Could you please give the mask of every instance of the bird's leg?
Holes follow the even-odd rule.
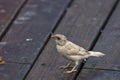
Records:
[[[71,61],[65,66],[61,66],[58,68],[62,69],[66,69],[71,67],[70,66],[72,63],[72,61]]]
[[[64,72],[65,73],[72,73],[78,71],[76,69],[79,63],[77,60],[75,63],[75,66],[71,69],[73,70]]]
[[[87,60],[85,57],[84,61],[86,62]]]
[[[1,56],[0,57],[0,64],[4,64],[5,62],[5,60],[4,62]]]

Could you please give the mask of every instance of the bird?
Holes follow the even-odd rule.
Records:
[[[52,34],[51,37],[54,41],[55,40],[57,51],[65,58],[69,60],[69,63],[65,66],[61,66],[59,67],[65,69],[70,67],[71,63],[74,62],[75,63],[74,67],[70,70],[63,72],[66,73],[72,73],[77,71],[77,68],[79,64],[80,60],[83,60],[81,59],[85,60],[89,57],[92,56],[97,57],[101,57],[105,55],[104,53],[95,51],[89,51],[82,47],[68,40],[67,37],[62,34]]]

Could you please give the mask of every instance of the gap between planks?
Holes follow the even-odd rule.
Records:
[[[111,10],[110,11],[110,12],[107,17],[102,26],[96,37],[93,41],[91,46],[90,46],[89,50],[92,50],[97,42],[102,33],[102,32],[106,26],[109,21],[109,20],[114,12],[120,0],[116,0],[116,1]],[[77,78],[81,72],[84,66],[88,59],[85,61],[83,60],[80,65],[79,64],[78,70],[73,79],[76,80],[77,80]],[[86,68],[84,69],[89,69],[102,70],[108,70],[113,71],[117,71],[119,70],[106,69],[102,69],[96,68],[98,69],[94,68]]]
[[[26,0],[21,3],[20,4],[18,8],[18,10],[17,8],[14,14],[8,22],[9,23],[6,23],[5,27],[0,33],[0,42],[4,36],[5,36],[7,32],[10,28],[12,24],[16,18],[19,14],[22,9],[27,2],[29,0]]]
[[[96,41],[97,42],[98,38],[100,37],[100,35],[99,36],[97,34],[95,38],[92,43],[94,43]],[[100,31],[98,32],[98,34],[101,34],[101,32],[100,32],[101,30],[103,30],[105,26],[100,29]],[[89,50],[92,49],[92,47],[94,47],[94,45],[92,44],[92,46],[91,45]],[[84,66],[85,63],[84,63],[79,67],[82,68]],[[107,18],[105,20],[109,20],[110,17],[107,16]],[[77,76],[77,74],[79,74],[79,72],[75,75],[76,76],[74,79],[75,80]],[[56,28],[54,28],[53,33],[56,30]],[[48,41],[50,39],[50,35],[49,35]],[[59,25],[59,21],[56,27]],[[110,12],[114,12],[110,10]],[[112,8],[113,11],[113,8]],[[62,19],[61,19],[60,22]],[[47,41],[46,44],[47,44]],[[64,14],[66,14],[64,13]],[[64,15],[63,16],[64,17]],[[109,14],[108,14],[109,15]],[[111,14],[112,15],[112,14]],[[104,24],[104,23],[103,23]],[[106,24],[107,24],[107,23]],[[98,36],[98,37],[97,37]],[[42,51],[41,51],[42,52]],[[33,64],[34,65],[34,64]],[[80,69],[79,69],[80,70]]]
[[[49,33],[48,37],[41,49],[38,55],[32,64],[25,76],[23,80],[25,80],[31,70],[38,59],[40,55],[40,54],[44,49],[49,40],[50,40],[52,33],[54,33],[56,29],[59,25],[66,14],[67,12],[67,8],[68,10],[69,6],[70,8],[74,0],[70,0],[70,1],[67,6],[65,10],[63,12],[55,25],[56,26],[52,29],[51,33]],[[30,63],[26,63],[24,64],[28,64]]]
[[[108,69],[96,68],[90,68],[84,67],[84,69],[88,69],[97,70],[102,70],[109,71],[113,71],[120,72],[120,70]]]

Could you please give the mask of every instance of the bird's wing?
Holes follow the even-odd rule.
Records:
[[[71,42],[69,42],[65,47],[67,50],[67,55],[79,55],[83,56],[87,54],[89,54],[87,50]]]

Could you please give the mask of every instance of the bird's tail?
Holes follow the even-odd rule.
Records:
[[[101,53],[101,52],[89,51],[90,55],[90,56],[101,57],[105,55],[106,54]]]

